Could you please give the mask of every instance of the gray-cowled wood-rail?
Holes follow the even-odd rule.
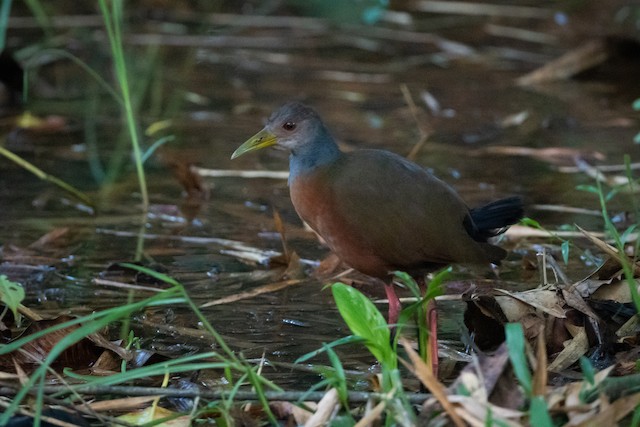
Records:
[[[385,280],[385,290],[389,300],[389,324],[396,323],[400,308],[400,302],[390,280],[393,271],[402,270],[416,277],[445,265],[455,263],[477,264],[497,263],[506,256],[506,251],[487,242],[523,216],[523,205],[519,196],[502,199],[478,208],[469,209],[455,190],[420,166],[388,151],[368,149],[345,153],[341,151],[320,117],[312,108],[295,101],[284,105],[270,117],[264,129],[248,140],[233,153],[232,158],[265,147],[276,145],[290,150],[290,170],[289,183],[291,200],[299,216],[324,239],[329,248],[347,265],[367,275]],[[435,369],[437,365],[437,353],[435,305],[429,311],[431,335],[430,357]]]

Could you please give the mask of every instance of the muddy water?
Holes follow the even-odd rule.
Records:
[[[560,54],[567,46],[561,44],[515,46],[507,40],[489,40],[500,48],[512,48],[530,54],[530,60],[510,59],[494,49],[474,44],[473,34],[482,28],[482,19],[462,24],[463,32],[446,31],[477,51],[456,60],[443,60],[443,53],[430,43],[414,41],[419,32],[399,41],[378,36],[369,28],[327,31],[324,23],[311,28],[227,29],[230,34],[259,42],[269,36],[278,39],[262,48],[225,46],[211,49],[205,36],[187,47],[174,47],[181,38],[168,37],[156,55],[139,37],[131,37],[128,48],[139,53],[131,63],[144,69],[144,61],[156,61],[151,74],[152,89],[143,99],[140,117],[144,126],[161,119],[173,120],[167,132],[176,138],[162,148],[162,158],[151,158],[147,169],[152,209],[145,221],[143,262],[162,269],[182,282],[199,304],[280,280],[281,270],[247,260],[215,242],[194,242],[186,237],[231,239],[259,249],[281,251],[282,243],[274,225],[273,210],[279,211],[286,225],[289,247],[308,261],[307,274],[328,252],[303,226],[289,202],[286,179],[205,178],[210,196],[187,219],[182,189],[165,165],[168,158],[220,170],[287,170],[286,153],[275,151],[260,152],[230,161],[232,150],[259,129],[271,110],[287,100],[301,99],[317,108],[345,149],[382,148],[407,155],[420,139],[420,126],[431,134],[414,159],[454,186],[471,206],[508,195],[521,194],[528,205],[527,214],[552,230],[574,222],[594,231],[602,228],[598,216],[543,210],[537,205],[559,205],[598,210],[596,196],[575,190],[578,185],[594,183],[585,174],[559,172],[558,165],[572,166],[576,154],[591,160],[597,153],[601,163],[621,164],[624,153],[639,161],[638,146],[631,142],[639,127],[630,105],[639,88],[622,86],[625,80],[601,80],[597,75],[537,88],[516,87],[515,78]],[[80,314],[126,302],[127,292],[93,283],[94,278],[114,278],[107,268],[112,262],[134,259],[140,221],[136,178],[128,165],[116,184],[100,187],[90,167],[90,130],[94,131],[102,161],[111,155],[121,130],[117,110],[107,96],[90,97],[96,90],[87,77],[66,63],[55,63],[41,69],[42,78],[55,76],[53,93],[35,90],[26,107],[38,115],[64,115],[67,126],[54,132],[14,132],[8,136],[8,146],[44,170],[85,190],[100,205],[96,217],[78,209],[74,199],[5,160],[0,160],[0,242],[3,247],[1,272],[26,285],[28,306],[54,314],[64,308]],[[265,356],[272,361],[286,363],[348,333],[321,281],[309,276],[303,283],[277,292],[205,309],[208,318],[232,346],[251,358]],[[161,327],[167,324],[197,329],[195,321],[182,306],[138,315],[133,325],[146,344],[170,355],[209,347],[211,343]],[[513,251],[498,280],[488,272],[459,271],[447,290],[451,295],[485,283],[515,290],[538,285],[537,273],[522,270],[522,257],[539,249],[535,244],[553,242],[531,239],[509,239],[504,244]],[[461,347],[463,303],[448,300],[441,305],[441,337]],[[338,350],[346,366],[366,373],[373,361],[360,346]],[[504,154],[507,146],[537,149],[560,147],[576,150],[564,155]],[[38,248],[27,248],[42,235],[60,226],[70,228],[64,238]],[[268,373],[296,386],[310,379],[281,366]],[[572,279],[580,279],[591,270],[575,253],[569,270]],[[404,84],[419,108],[418,124],[401,93]],[[423,99],[428,91],[440,106],[430,113]],[[89,114],[86,105],[96,100],[105,104]],[[527,116],[521,123],[504,124],[518,113]],[[611,209],[624,209],[624,200],[613,199]],[[11,123],[4,122],[5,132],[12,131]],[[87,55],[89,43],[80,54]]]

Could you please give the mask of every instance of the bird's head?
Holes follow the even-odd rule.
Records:
[[[295,152],[306,145],[312,144],[325,135],[326,131],[322,122],[317,113],[311,108],[303,104],[296,102],[291,102],[284,105],[271,115],[263,129],[245,142],[235,150],[230,158],[234,159],[248,152],[271,146],[278,146]]]

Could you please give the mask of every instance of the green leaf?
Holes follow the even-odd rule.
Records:
[[[506,341],[509,355],[516,377],[523,388],[527,396],[531,396],[532,392],[532,380],[526,357],[525,348],[525,340],[522,325],[518,323],[509,323],[505,325]]]
[[[635,100],[632,105],[633,109],[640,111],[640,98],[639,98]]]
[[[393,271],[395,281],[399,283],[409,289],[416,298],[421,296],[420,290],[418,285],[411,275],[405,272],[401,271]]]
[[[561,247],[561,251],[563,260],[565,264],[565,265],[569,263],[570,241],[566,240],[562,242]]]
[[[490,405],[487,409],[486,418],[485,416],[484,425],[486,427],[492,427],[494,423],[493,420],[493,410],[492,412]]]
[[[389,4],[389,0],[368,0],[346,1],[306,0],[288,0],[287,3],[293,7],[298,9],[305,13],[316,17],[320,17],[338,24],[346,24],[353,25],[363,23],[370,25],[375,24],[383,15]]]
[[[639,224],[633,224],[624,231],[620,238],[621,244],[625,244],[629,241],[630,235],[634,232],[636,228]]]
[[[443,283],[449,276],[453,269],[450,266],[439,271],[432,279],[428,284],[427,291],[425,297],[426,300],[432,299],[443,294]]]
[[[166,283],[170,285],[177,286],[178,282],[173,278],[163,273],[158,272],[149,268],[135,264],[124,262],[122,263],[118,263],[120,266],[134,270],[142,273],[159,280]]]
[[[351,336],[344,337],[334,341],[328,344],[323,344],[322,348],[312,351],[301,356],[297,359],[295,361],[296,364],[306,362],[314,357],[327,351],[327,348],[331,348],[346,344],[360,343],[365,340],[362,338],[351,335]]]
[[[608,192],[607,193],[605,197],[605,201],[611,201],[619,192],[621,188],[622,187],[616,187],[618,188],[613,188]]]
[[[520,223],[526,226],[533,227],[533,228],[542,229],[542,227],[539,222],[531,218],[527,217],[520,219]]]
[[[547,404],[542,396],[534,396],[531,401],[529,413],[530,415],[530,425],[538,427],[554,427],[554,425],[548,410]]]
[[[630,426],[633,427],[640,427],[640,406],[636,407],[633,413],[633,414]]]
[[[338,356],[334,350],[330,347],[326,347],[328,356],[332,366],[334,368],[333,379],[332,383],[338,392],[339,398],[342,404],[348,407],[348,395],[347,380],[345,372],[341,362]]]
[[[591,193],[595,194],[599,194],[599,190],[596,186],[590,185],[580,185],[576,186],[576,188],[577,190]]]
[[[385,368],[394,370],[397,366],[397,360],[391,346],[389,328],[384,318],[371,301],[360,292],[352,287],[342,283],[334,283],[331,288],[337,307],[345,322],[354,335],[363,338],[368,349]]]
[[[25,297],[25,293],[21,284],[11,281],[4,275],[0,275],[0,299],[12,311],[17,324],[20,318],[20,315],[18,311],[18,307]]]
[[[595,370],[588,358],[582,356],[579,360],[582,372],[585,380],[591,385],[595,385]]]

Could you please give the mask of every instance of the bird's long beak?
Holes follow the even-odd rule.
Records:
[[[264,129],[245,142],[235,150],[230,159],[234,159],[248,152],[253,151],[267,147],[275,145],[277,143],[277,139],[275,135],[265,129]]]

